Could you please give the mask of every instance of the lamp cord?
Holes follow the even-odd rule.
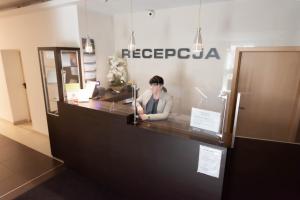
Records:
[[[87,9],[87,0],[84,0],[84,5],[85,13],[84,11],[85,15],[85,18],[86,30],[88,36],[89,29],[88,22]]]
[[[130,11],[131,25],[131,31],[133,31],[133,5],[131,4],[133,4],[132,1],[133,0],[130,0]]]
[[[202,4],[202,0],[199,0],[199,4],[198,17],[198,28],[200,28],[201,24],[201,12]]]

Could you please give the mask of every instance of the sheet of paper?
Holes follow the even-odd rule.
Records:
[[[201,145],[200,144],[199,157],[198,168],[197,172],[201,173],[214,177],[219,178],[221,161],[222,157],[222,150],[217,149]]]
[[[210,111],[196,108],[192,108],[191,117],[190,126],[194,127],[211,131],[218,133],[219,131],[221,119],[221,114],[217,112]]]
[[[99,84],[95,81],[88,81],[85,86],[85,89],[87,93],[89,98],[92,98],[92,95],[96,85]]]

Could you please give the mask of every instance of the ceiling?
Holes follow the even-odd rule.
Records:
[[[23,7],[38,3],[49,1],[50,0],[0,0],[0,11],[5,10],[17,8]]]
[[[195,5],[199,5],[200,0],[132,0],[133,2],[133,9],[135,12],[138,11],[142,11],[150,9],[158,9],[173,8],[178,7]],[[108,0],[107,2],[104,0],[86,0],[88,9],[96,10],[103,13],[110,14],[126,13],[129,12],[130,8],[130,0]],[[233,0],[202,0],[203,4],[217,2],[231,1]]]
[[[200,0],[133,0],[133,8],[134,12],[138,11],[142,11],[150,9],[160,9],[180,7],[184,6],[199,5]],[[128,13],[130,9],[129,4],[130,0],[85,0],[89,9],[98,11],[102,13],[109,14]],[[30,5],[47,1],[51,0],[0,0],[0,11],[10,9],[18,8],[28,6]],[[217,2],[232,1],[234,0],[202,0],[203,4]],[[77,0],[80,1],[85,1],[83,0]]]
[[[22,0],[1,0],[0,2],[0,6],[7,4],[13,3],[21,1]]]

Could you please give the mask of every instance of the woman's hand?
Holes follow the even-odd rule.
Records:
[[[143,115],[144,113],[144,111],[142,107],[141,106],[137,106],[137,111],[139,115]]]
[[[147,115],[146,114],[142,114],[138,116],[142,119],[140,120],[143,120],[144,121],[148,119]]]

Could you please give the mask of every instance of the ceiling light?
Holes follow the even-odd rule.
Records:
[[[134,51],[136,48],[135,38],[134,31],[131,32],[130,41],[128,47],[129,51]]]
[[[196,35],[194,41],[193,48],[192,48],[194,52],[199,52],[203,51],[203,43],[201,34],[201,30],[200,26],[197,30]]]
[[[85,45],[85,52],[88,53],[93,53],[94,52],[93,49],[92,41],[89,36],[88,34],[87,37]]]
[[[85,19],[87,35],[84,49],[85,53],[93,53],[94,51],[91,39],[90,38],[88,33],[89,31],[88,23],[87,8],[87,0],[85,0],[84,2],[85,6],[84,4],[85,8]]]

